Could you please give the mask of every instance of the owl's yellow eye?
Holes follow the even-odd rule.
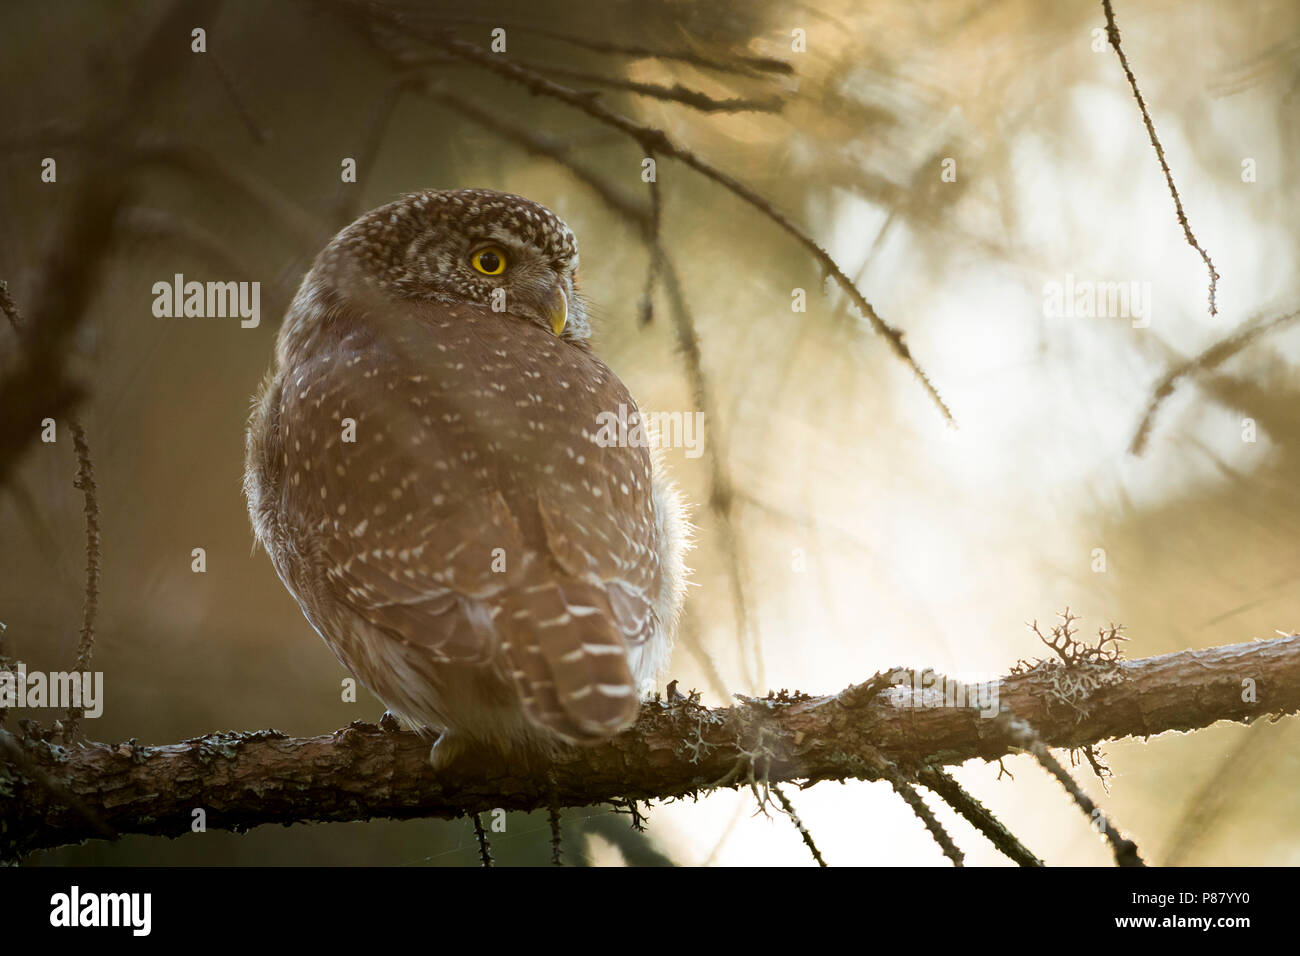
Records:
[[[504,251],[497,247],[487,247],[474,253],[471,258],[471,263],[476,270],[486,275],[494,276],[502,274],[507,266],[507,259]]]

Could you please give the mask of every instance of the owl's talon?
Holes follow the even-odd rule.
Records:
[[[440,771],[447,769],[453,763],[465,752],[466,748],[461,738],[455,737],[444,730],[430,749],[429,760],[434,769]]]
[[[379,720],[379,726],[381,730],[386,733],[399,733],[401,729],[401,724],[397,717],[390,711],[386,710]]]

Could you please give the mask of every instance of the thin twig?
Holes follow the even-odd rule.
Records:
[[[1216,342],[1191,359],[1173,367],[1163,376],[1153,391],[1151,399],[1133,436],[1129,450],[1132,455],[1142,455],[1146,449],[1155,416],[1164,400],[1173,392],[1180,379],[1198,372],[1208,371],[1217,367],[1264,335],[1287,325],[1300,317],[1300,309],[1264,320],[1258,319],[1247,323],[1228,336]]]
[[[1277,739],[1265,730],[1271,725],[1264,721],[1258,721],[1248,727],[1218,763],[1215,769],[1186,803],[1171,827],[1165,845],[1160,866],[1181,866],[1198,843],[1212,836],[1232,819],[1231,808],[1234,801],[1241,798],[1242,790],[1249,788],[1260,778],[1254,775],[1267,769],[1269,761],[1276,759],[1282,752]]]
[[[739,528],[734,516],[735,500],[733,483],[729,471],[725,438],[720,430],[718,416],[703,368],[702,352],[697,332],[674,262],[661,248],[661,274],[671,307],[678,347],[684,361],[695,405],[701,410],[710,433],[706,443],[710,485],[709,507],[717,520],[719,544],[727,561],[742,664],[751,692],[761,692],[766,682],[765,666],[761,638],[749,613],[747,599],[749,572]]]
[[[564,167],[579,181],[594,191],[604,203],[635,226],[640,233],[649,228],[651,212],[646,206],[630,194],[612,185],[597,171],[571,157],[569,145],[544,134],[504,119],[496,112],[487,110],[436,82],[425,81],[415,86],[416,90],[431,100],[454,110],[479,125],[530,153],[550,159]]]
[[[551,835],[552,866],[563,866],[561,851],[562,847],[561,835],[560,816],[558,807],[553,804],[548,807],[548,817]]]
[[[647,58],[683,62],[695,66],[726,73],[748,73],[755,71],[787,75],[795,73],[790,63],[776,58],[729,52],[726,59],[706,57],[689,50],[658,49],[634,44],[621,44],[589,38],[580,37],[531,25],[492,18],[438,15],[437,19],[442,22],[475,24],[494,27],[501,26],[508,30],[543,37],[596,52],[638,58]]]
[[[1030,752],[1047,771],[1058,780],[1074,801],[1091,825],[1095,825],[1100,821],[1103,834],[1110,845],[1117,865],[1124,867],[1141,867],[1146,865],[1135,843],[1121,834],[1117,827],[1113,826],[1108,816],[1098,808],[1051,753],[1046,743],[1025,721],[1004,713],[1000,719],[1005,721],[1020,745]]]
[[[89,671],[95,636],[95,620],[98,606],[101,554],[100,512],[97,497],[97,490],[90,450],[83,425],[75,418],[70,424],[78,465],[74,485],[83,492],[86,532],[86,572],[83,608],[83,619],[74,669],[76,673],[84,674]],[[84,711],[79,707],[69,707],[67,723],[64,729],[64,743],[71,743],[75,736],[78,722]]]
[[[478,844],[481,867],[490,868],[495,864],[490,852],[490,846],[486,832],[481,820],[481,814],[475,812],[472,816],[475,833]]]
[[[7,281],[0,279],[0,309],[6,316],[15,332],[22,334],[22,321],[21,314],[9,291]]]
[[[921,821],[939,846],[955,867],[962,867],[964,863],[964,855],[915,789],[896,771],[888,773],[887,777],[893,788]]]
[[[237,81],[226,69],[214,51],[209,51],[205,57],[212,65],[224,90],[241,120],[257,144],[265,144],[271,137],[270,131],[256,118],[239,88]]]
[[[996,848],[1013,861],[1024,867],[1042,867],[1044,862],[1024,846],[1019,839],[974,797],[946,772],[931,767],[923,770],[919,775],[919,782],[934,792],[984,834]]]
[[[701,112],[756,112],[779,113],[785,104],[778,96],[770,96],[759,99],[740,97],[719,99],[678,83],[671,86],[641,82],[583,71],[525,61],[515,60],[519,65],[543,74],[593,85],[622,90],[663,101],[676,102]]]
[[[624,77],[607,75],[514,58],[513,62],[526,69],[541,75],[556,77],[585,85],[619,90],[665,102],[680,104],[704,113],[726,112],[731,113],[751,112],[780,113],[785,104],[781,97],[774,95],[761,98],[739,97],[720,99],[679,83],[670,86],[632,80]],[[442,53],[413,54],[403,50],[398,55],[403,66],[409,69],[420,69],[451,64],[456,60]]]
[[[74,484],[83,494],[86,525],[86,567],[82,626],[74,668],[74,673],[88,672],[93,649],[95,620],[98,604],[101,551],[100,514],[92,459],[84,427],[78,420],[73,419],[69,422],[78,464]],[[0,311],[4,312],[15,332],[22,336],[26,331],[21,311],[9,292],[7,282],[0,280]],[[75,735],[82,708],[69,706],[63,738],[65,743],[70,743]]]
[[[362,211],[363,195],[361,187],[364,177],[370,175],[403,92],[411,87],[410,80],[398,79],[390,85],[373,111],[371,123],[362,141],[362,146],[355,158],[357,170],[357,181],[353,183],[340,182],[339,195],[333,218],[340,227],[346,225],[359,216]]]
[[[1163,149],[1136,79],[1121,45],[1121,36],[1115,20],[1111,0],[1101,0],[1107,23],[1106,29],[1108,38],[1117,55],[1141,112],[1151,142],[1156,153],[1174,202],[1178,221],[1183,229],[1186,241],[1200,256],[1206,265],[1210,278],[1208,298],[1210,316],[1217,314],[1216,297],[1218,275],[1209,255],[1192,231]]]
[[[653,304],[654,294],[663,262],[664,252],[661,242],[662,214],[662,200],[657,178],[657,167],[653,177],[648,183],[651,213],[648,232],[645,238],[648,249],[648,262],[639,315],[639,324],[643,327],[653,322]],[[649,156],[650,161],[654,161],[654,156]]]
[[[792,804],[777,784],[773,784],[770,789],[775,795],[784,812],[789,816],[799,832],[804,843],[819,866],[824,868],[828,866],[813,839],[811,834],[795,810]]]

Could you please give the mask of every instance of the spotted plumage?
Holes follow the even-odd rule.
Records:
[[[601,740],[628,727],[666,658],[682,596],[685,529],[676,495],[644,447],[605,446],[598,441],[600,414],[635,405],[624,386],[588,347],[589,326],[575,284],[577,245],[569,228],[548,209],[520,197],[480,189],[415,193],[365,215],[334,238],[305,278],[279,334],[275,365],[257,402],[249,427],[245,487],[254,528],[285,584],[340,661],[397,714],[437,741],[434,762],[446,762],[464,745],[547,750],[556,743]],[[488,266],[506,265],[497,276],[475,267],[474,256],[489,248]]]

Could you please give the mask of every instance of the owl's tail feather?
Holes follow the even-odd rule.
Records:
[[[640,705],[629,665],[627,643],[603,589],[577,581],[533,586],[510,595],[496,623],[503,651],[527,714],[534,722],[572,742],[594,742],[620,733],[635,721]]]

